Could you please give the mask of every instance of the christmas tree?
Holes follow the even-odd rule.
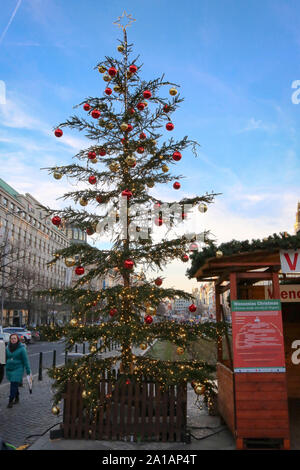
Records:
[[[102,233],[111,234],[112,246],[110,250],[102,250],[88,244],[75,244],[57,252],[51,264],[64,257],[67,267],[74,266],[78,280],[72,288],[47,290],[47,295],[53,295],[73,306],[72,318],[69,325],[61,328],[54,327],[44,330],[50,340],[64,336],[69,349],[76,343],[90,342],[90,352],[78,361],[51,370],[49,375],[55,379],[56,391],[54,405],[59,402],[68,381],[75,380],[81,384],[86,407],[96,410],[100,403],[97,386],[103,372],[119,364],[120,374],[117,380],[125,384],[138,382],[149,376],[163,386],[192,381],[196,392],[209,395],[213,388],[211,380],[214,366],[203,361],[179,361],[188,343],[202,338],[216,341],[222,332],[222,326],[214,323],[198,324],[182,324],[154,316],[161,301],[178,297],[191,300],[190,311],[195,312],[192,295],[179,290],[161,287],[164,279],[156,277],[147,281],[145,276],[137,276],[139,266],[144,273],[151,268],[161,269],[174,259],[189,260],[188,247],[193,240],[184,235],[169,240],[168,234],[186,219],[196,205],[203,212],[214,199],[215,193],[183,199],[174,203],[160,200],[148,193],[154,185],[173,183],[174,190],[180,189],[179,176],[172,175],[169,168],[182,158],[182,152],[190,146],[195,154],[199,144],[185,137],[177,142],[173,137],[162,143],[163,133],[169,134],[174,128],[173,114],[183,100],[178,93],[178,85],[165,80],[164,76],[148,81],[142,79],[138,58],[131,59],[132,45],[127,42],[126,24],[123,28],[123,38],[117,46],[118,58],[107,57],[94,67],[103,79],[103,96],[99,98],[89,97],[77,105],[86,116],[73,116],[55,128],[55,136],[63,139],[63,128],[68,127],[83,132],[92,142],[91,147],[81,150],[75,157],[80,163],[47,169],[57,180],[66,175],[78,182],[86,182],[86,189],[68,193],[63,196],[90,209],[69,207],[59,211],[47,209],[54,224],[61,228],[66,224],[75,225],[89,234]],[[170,341],[178,347],[175,361],[156,360],[133,353],[132,347],[144,349],[156,339]],[[91,280],[103,275],[112,269],[119,273],[119,285],[99,291],[91,290],[86,287]],[[103,349],[111,340],[121,345],[118,355],[102,358]],[[85,321],[92,310],[101,320],[102,324],[92,325]],[[169,227],[164,239],[153,241],[165,227]],[[208,231],[203,235],[208,239]]]

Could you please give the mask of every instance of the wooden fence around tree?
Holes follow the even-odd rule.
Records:
[[[144,441],[179,442],[185,440],[186,432],[187,404],[187,389],[185,384],[170,386],[162,390],[159,384],[149,380],[137,383],[116,383],[114,388],[112,379],[106,378],[99,381],[99,398],[104,405],[98,408],[95,419],[83,405],[82,388],[78,383],[69,382],[64,396],[63,431],[64,439],[111,440]],[[106,394],[111,394],[111,398],[105,402]]]

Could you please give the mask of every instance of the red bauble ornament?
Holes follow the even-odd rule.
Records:
[[[132,116],[135,112],[134,108],[131,108],[129,111],[129,112]]]
[[[182,157],[182,154],[180,152],[176,151],[173,153],[173,160],[178,161],[180,161]]]
[[[147,139],[146,138],[146,134],[142,132],[140,135],[140,139],[143,140]]]
[[[157,286],[161,286],[163,281],[162,280],[161,278],[157,278],[155,281],[155,283]]]
[[[144,147],[138,147],[137,149],[137,153],[141,154],[144,153]]]
[[[192,304],[189,306],[189,311],[193,313],[197,310],[197,309],[196,305]]]
[[[133,130],[133,126],[130,124],[129,123],[126,131],[127,132],[129,132]]]
[[[152,94],[150,90],[145,90],[143,93],[144,98],[148,99],[149,98],[153,95]]]
[[[151,315],[146,315],[144,318],[145,323],[150,324],[153,322],[153,319]]]
[[[112,89],[108,87],[105,89],[105,94],[110,95],[112,94]]]
[[[127,197],[127,199],[130,199],[132,196],[133,195],[131,191],[127,189],[123,191],[122,190],[122,195],[123,197]]]
[[[170,122],[166,124],[166,128],[168,131],[172,131],[174,129],[174,125]]]
[[[111,310],[110,308],[109,314],[112,318],[117,312],[117,309],[116,308],[112,308]]]
[[[97,180],[95,176],[91,175],[93,176],[90,176],[88,180],[90,184],[95,184]]]
[[[161,226],[163,223],[163,219],[159,218],[157,218],[155,219],[155,223],[157,226]]]
[[[117,69],[114,67],[110,67],[108,70],[108,74],[112,77],[116,76],[117,74]]]
[[[130,73],[136,73],[137,71],[137,66],[135,65],[130,65],[129,68]]]
[[[142,102],[141,102],[137,104],[137,108],[142,111],[143,109],[144,111],[145,106],[146,105]]]
[[[84,271],[84,267],[80,266],[77,266],[75,269],[75,274],[78,275],[83,275],[85,270]]]
[[[166,112],[166,113],[170,111],[170,106],[166,104],[166,106],[165,104],[163,108],[164,112]]]
[[[97,195],[99,196],[96,196],[96,200],[98,203],[102,203],[103,201],[103,199],[101,195]]]
[[[91,115],[94,119],[98,119],[99,118],[101,114],[99,110],[95,109],[91,112]]]
[[[88,158],[92,160],[96,158],[96,153],[94,151],[90,151],[88,154]]]
[[[91,108],[91,106],[87,103],[86,102],[83,106],[83,108],[85,111],[89,111]]]
[[[61,137],[63,135],[63,131],[59,128],[57,128],[54,133],[56,137]]]
[[[134,265],[134,262],[130,259],[128,259],[124,261],[124,268],[128,269],[132,269]]]
[[[129,385],[131,383],[129,379],[126,380],[126,385]]]
[[[173,185],[173,188],[177,190],[180,189],[181,186],[179,182],[175,182]]]
[[[125,145],[126,145],[127,142],[127,138],[122,138],[121,141],[122,144]]]
[[[189,256],[185,254],[184,256],[183,254],[182,261],[184,262],[188,262],[189,260]]]
[[[106,150],[103,148],[101,148],[98,152],[100,156],[105,156],[106,154]]]
[[[52,224],[56,226],[59,226],[61,223],[61,218],[58,216],[54,216],[52,219]]]

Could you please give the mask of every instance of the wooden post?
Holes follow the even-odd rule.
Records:
[[[221,312],[220,295],[219,286],[215,284],[215,292],[216,312],[216,320],[217,322],[221,322],[222,321],[221,316]],[[217,358],[218,362],[222,362],[223,358],[223,341],[221,337],[217,342]]]

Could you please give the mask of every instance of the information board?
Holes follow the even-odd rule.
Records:
[[[234,372],[285,372],[285,366],[284,345],[282,324],[281,305],[280,300],[236,300],[231,302],[232,308],[232,326],[234,362]]]

